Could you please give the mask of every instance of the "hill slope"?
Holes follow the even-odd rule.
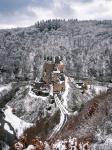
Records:
[[[59,55],[63,56],[63,60],[65,64],[66,68],[66,74],[77,77],[78,78],[82,78],[88,76],[92,78],[96,78],[97,80],[104,81],[112,81],[112,49],[111,51],[112,43],[112,21],[83,21],[71,20],[67,21],[63,20],[49,20],[45,22],[38,22],[33,26],[26,28],[21,28],[9,30],[0,30],[0,82],[7,82],[11,80],[26,80],[33,79],[40,76],[41,67],[43,60],[44,55]]]

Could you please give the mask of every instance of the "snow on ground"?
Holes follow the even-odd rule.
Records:
[[[105,143],[108,145],[111,143],[112,146],[112,136],[111,138],[109,137],[107,138]]]
[[[51,83],[50,88],[50,95],[53,96],[53,85]]]
[[[9,106],[7,106],[7,108],[4,112],[5,116],[5,120],[11,124],[11,125],[17,133],[17,135],[18,137],[23,134],[23,131],[27,128],[31,127],[33,124],[25,122],[26,121],[22,120],[12,113],[12,108]],[[9,125],[8,127],[8,123],[6,126],[6,123],[4,128],[9,132],[12,133],[12,130],[11,132]]]
[[[29,91],[28,95],[34,98],[40,98],[44,100],[46,100],[46,97],[41,96],[37,96],[34,92],[30,91]]]
[[[29,90],[28,95],[34,98],[43,98],[41,99],[46,100],[46,97],[41,96],[37,96],[32,90],[32,86],[29,86]]]
[[[68,81],[69,83],[68,79],[69,78],[65,76],[65,91],[62,96],[62,98],[64,101],[63,100],[63,104],[67,109],[67,97],[69,90],[70,87]]]
[[[112,137],[108,137],[106,140],[99,144],[99,143],[92,144],[92,150],[98,150],[96,149],[101,150],[112,150]]]
[[[0,85],[0,92],[2,92],[4,90],[10,91],[12,87],[12,86],[11,82],[10,84],[4,85]]]
[[[23,150],[36,150],[36,149],[34,145],[30,145],[25,149]]]
[[[92,85],[88,84],[88,86],[87,84],[88,90],[86,90],[86,93],[90,95],[94,95],[92,96],[97,95],[98,95],[104,92],[106,92],[109,87],[112,87],[112,84],[111,83],[107,83],[109,84],[103,86],[103,84],[102,86],[100,82],[99,82],[95,84],[90,84]],[[74,85],[75,83],[76,88],[80,89],[83,87],[81,86],[83,85],[78,85],[78,83],[82,84],[81,83],[83,84],[84,81],[82,80],[77,80],[79,81],[72,79],[74,78],[70,78],[70,80]],[[108,86],[107,87],[107,85],[108,85]]]
[[[53,71],[54,75],[56,73],[60,73],[60,70],[56,70],[58,71]]]
[[[57,95],[55,95],[54,98],[55,98],[55,102],[57,106],[57,108],[58,106],[60,110],[63,114],[72,115],[77,115],[77,111],[76,111],[73,113],[69,112],[65,106],[64,107],[64,103],[63,105],[60,99],[59,99]]]
[[[93,94],[98,95],[102,93],[107,91],[108,87],[107,86],[93,85],[88,85],[88,89],[87,92],[90,93],[93,91],[96,92]]]

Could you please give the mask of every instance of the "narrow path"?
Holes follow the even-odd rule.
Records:
[[[61,103],[61,102],[56,94],[54,97],[56,105],[60,110],[61,114],[60,112],[60,122],[53,130],[52,135],[51,133],[50,138],[54,135],[60,130],[61,130],[67,121],[68,115],[67,116],[68,113],[64,107]]]
[[[49,138],[50,138],[56,134],[56,133],[62,129],[67,121],[69,115],[76,115],[77,113],[78,112],[72,113],[71,113],[65,108],[61,102],[61,100],[59,99],[57,94],[55,94],[54,97],[56,105],[60,110],[61,114],[60,112],[60,123],[54,128],[52,133]]]

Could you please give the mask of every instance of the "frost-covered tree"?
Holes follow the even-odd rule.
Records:
[[[67,20],[69,21],[63,20],[57,20],[53,20],[41,21],[30,27],[24,28],[10,29],[4,30],[0,30],[0,78],[2,78],[2,81],[9,81],[12,73],[15,79],[21,76],[22,80],[26,80],[33,79],[40,76],[41,68],[44,59],[44,55],[51,55],[56,56],[58,55],[63,56],[63,60],[65,64],[65,71],[67,74],[77,78],[85,78],[83,77],[96,78],[97,80],[112,81],[112,21],[83,21],[79,21],[75,19]]]

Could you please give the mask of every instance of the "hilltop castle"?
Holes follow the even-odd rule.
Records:
[[[62,58],[59,56],[55,56],[57,57],[50,57],[44,58],[45,60],[45,62],[43,66],[42,81],[43,81],[48,84],[52,84],[53,86],[53,90],[54,94],[56,92],[61,92],[65,91],[65,83],[64,68],[64,64],[62,62]]]
[[[49,95],[51,90],[52,90],[52,96],[55,92],[56,93],[64,92],[65,90],[65,81],[64,68],[64,64],[62,62],[62,57],[60,56],[53,57],[51,56],[44,56],[44,61],[42,75],[40,81],[41,82],[36,83],[36,90],[38,95],[42,95],[47,96]]]

